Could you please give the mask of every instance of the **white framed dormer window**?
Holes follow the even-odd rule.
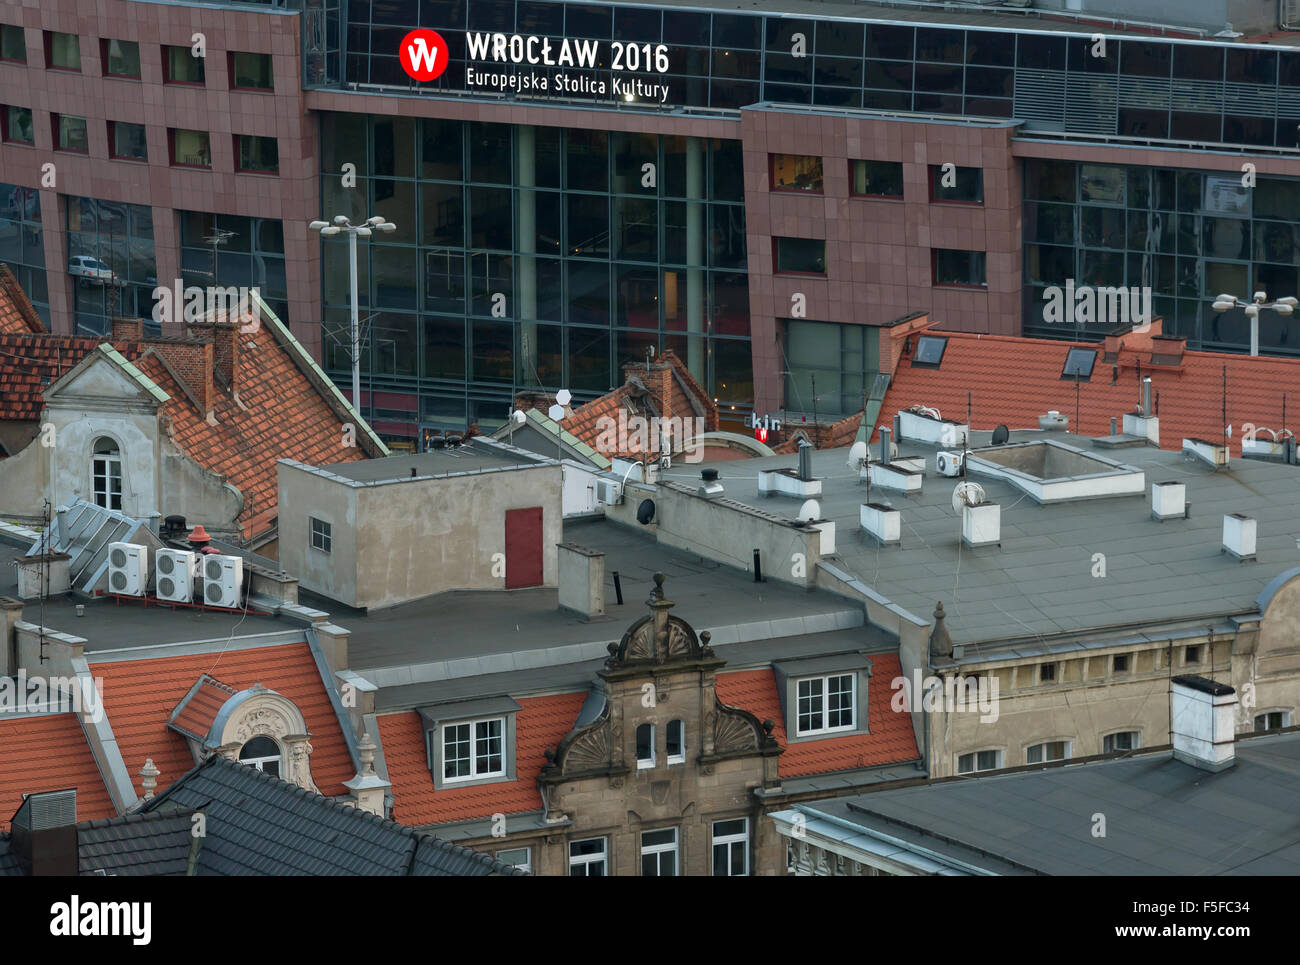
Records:
[[[531,873],[531,847],[523,847],[496,851],[495,858],[503,864]]]
[[[1026,748],[1026,762],[1032,764],[1049,762],[1068,759],[1071,757],[1071,741],[1061,740],[1039,743]]]
[[[93,446],[92,465],[92,489],[96,505],[113,510],[122,510],[122,467],[121,454],[116,441],[107,437],[96,438]]]
[[[1116,752],[1137,750],[1140,746],[1140,731],[1123,731],[1103,736],[1102,752],[1107,754]]]
[[[712,872],[713,876],[749,876],[748,861],[749,839],[747,818],[730,819],[712,822],[712,837],[713,851]]]
[[[504,738],[505,718],[498,717],[481,720],[444,724],[442,730],[442,780],[446,783],[504,776],[505,772]]]
[[[273,776],[279,777],[282,757],[280,747],[274,739],[264,736],[257,736],[245,743],[239,752],[239,762],[254,767]]]
[[[1270,711],[1256,715],[1254,719],[1254,732],[1261,732],[1281,729],[1291,725],[1291,712],[1278,710]]]
[[[607,838],[602,837],[573,841],[569,845],[569,860],[570,876],[607,876]]]
[[[332,527],[330,523],[314,517],[309,517],[310,529],[311,547],[326,553],[330,553],[332,548]]]
[[[856,718],[856,675],[851,673],[804,678],[797,681],[796,736],[832,733],[854,729]]]
[[[643,832],[641,836],[641,846],[642,876],[677,876],[678,831],[676,827]]]
[[[1002,750],[992,749],[958,755],[957,774],[973,773],[998,769],[1002,767]]]
[[[653,768],[655,764],[655,728],[653,724],[646,723],[638,726],[636,730],[636,753],[638,769],[644,769]]]
[[[684,722],[680,720],[673,720],[668,723],[666,733],[666,751],[667,761],[669,765],[685,763],[685,737]]]

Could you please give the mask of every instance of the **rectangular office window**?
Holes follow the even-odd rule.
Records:
[[[1002,765],[1002,753],[998,750],[983,750],[958,756],[958,774],[964,774],[999,769]]]
[[[55,138],[55,150],[77,153],[88,153],[87,123],[85,118],[66,115],[54,114],[52,118]]]
[[[448,782],[477,779],[504,775],[504,717],[443,725],[443,781]]]
[[[642,876],[677,876],[677,828],[669,828],[653,831],[642,832],[641,839]]]
[[[174,166],[205,168],[211,168],[211,156],[209,136],[207,132],[178,129],[169,129],[170,163]]]
[[[1050,663],[1039,666],[1039,683],[1048,683],[1055,682],[1056,678],[1056,665]]]
[[[938,286],[967,287],[986,287],[986,256],[985,252],[958,250],[932,249],[933,285]]]
[[[278,147],[276,138],[247,135],[235,135],[237,170],[248,173],[278,174]]]
[[[242,90],[273,91],[274,87],[271,55],[259,53],[231,52],[229,68],[232,88]]]
[[[773,239],[775,252],[775,270],[780,273],[793,273],[825,275],[825,240],[776,237]]]
[[[203,85],[205,81],[205,59],[195,55],[190,47],[165,45],[162,49],[163,57],[164,79],[165,83],[196,85]]]
[[[105,77],[139,79],[141,76],[139,46],[137,42],[112,39],[102,39],[101,44],[101,58]]]
[[[983,204],[982,169],[941,165],[930,165],[931,183],[931,202],[946,203]]]
[[[854,729],[855,723],[855,674],[842,674],[804,679],[797,682],[797,697],[798,701],[796,735],[800,737],[809,735]]]
[[[1140,748],[1140,731],[1129,731],[1106,735],[1103,740],[1103,753],[1111,753],[1121,751],[1130,751]]]
[[[713,876],[748,876],[748,818],[731,819],[712,823],[713,864]]]
[[[776,191],[799,192],[819,194],[823,192],[823,166],[821,157],[783,154],[773,154],[769,156],[771,169],[771,190]]]
[[[855,160],[851,162],[851,189],[853,195],[903,199],[903,165],[899,162]]]
[[[606,849],[606,838],[602,837],[569,842],[569,858],[570,876],[607,876]]]
[[[497,851],[495,855],[496,859],[503,864],[531,873],[531,849],[527,847]]]
[[[1114,673],[1127,673],[1130,669],[1130,655],[1114,655],[1112,662],[1112,668]]]
[[[109,144],[111,157],[121,159],[147,161],[146,126],[117,121],[109,121]]]
[[[0,61],[23,63],[27,61],[24,30],[20,25],[0,25]]]
[[[332,548],[332,525],[328,522],[309,516],[311,535],[311,547],[326,553],[330,553]]]
[[[0,131],[4,141],[8,143],[34,144],[34,134],[32,113],[30,109],[6,105],[3,109],[3,126]]]
[[[77,71],[81,71],[81,62],[79,48],[79,40],[78,35],[45,30],[44,36],[47,68],[51,69]]]
[[[1049,762],[1070,758],[1070,741],[1055,741],[1037,744],[1026,749],[1026,761],[1030,764]]]

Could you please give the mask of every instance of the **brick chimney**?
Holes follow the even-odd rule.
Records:
[[[140,341],[143,336],[143,320],[118,317],[114,317],[111,322],[111,336],[114,341]]]
[[[212,410],[215,403],[214,372],[214,343],[210,341],[184,340],[160,340],[151,343],[194,396],[205,415]]]
[[[240,327],[237,322],[226,322],[224,318],[220,321],[191,323],[189,327],[189,335],[195,338],[210,339],[213,347],[213,367],[217,385],[231,392],[238,391],[238,366]]]

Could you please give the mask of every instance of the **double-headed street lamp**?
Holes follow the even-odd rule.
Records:
[[[390,233],[396,230],[396,225],[380,216],[374,216],[359,225],[353,225],[345,215],[334,216],[331,222],[317,220],[310,223],[309,228],[320,233],[324,238],[347,232],[349,241],[349,254],[351,305],[351,322],[353,407],[360,416],[362,410],[360,400],[360,343],[358,297],[357,238],[369,238],[375,230]]]
[[[1267,303],[1267,295],[1264,291],[1254,292],[1253,302],[1247,302],[1229,294],[1218,294],[1212,306],[1213,310],[1219,314],[1235,308],[1243,308],[1250,321],[1250,356],[1258,356],[1258,322],[1261,309],[1271,309],[1285,316],[1291,315],[1299,302],[1295,297],[1278,298],[1274,303]]]

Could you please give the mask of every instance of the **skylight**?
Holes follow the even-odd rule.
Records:
[[[912,362],[912,366],[931,367],[938,368],[944,356],[948,339],[944,337],[930,336],[922,336],[918,339]]]
[[[1092,349],[1070,348],[1061,377],[1065,379],[1086,381],[1090,379],[1097,357],[1097,351]]]

